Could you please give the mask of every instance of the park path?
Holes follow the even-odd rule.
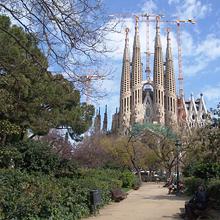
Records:
[[[119,203],[112,203],[99,211],[101,212],[96,216],[85,219],[88,220],[158,220],[181,219],[179,216],[180,208],[183,208],[186,198],[181,197],[177,197],[174,195],[168,195],[167,192],[168,192],[167,188],[164,188],[160,182],[159,184],[153,183],[144,183],[140,189],[136,191],[133,190],[129,192],[128,198],[124,200]]]

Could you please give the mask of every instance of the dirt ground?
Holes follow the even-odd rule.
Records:
[[[184,204],[187,199],[186,197],[178,197],[174,195],[168,195],[168,191],[166,187],[165,189],[162,184],[150,183],[144,183],[140,189],[136,191],[130,191],[128,197],[124,200],[119,203],[112,203],[99,211],[101,212],[96,216],[85,219],[88,220],[146,220],[158,220],[181,219],[179,216],[180,208],[184,208]]]

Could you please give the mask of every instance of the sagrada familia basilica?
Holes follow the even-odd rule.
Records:
[[[120,108],[112,117],[112,124],[111,133],[126,134],[129,128],[131,128],[134,123],[148,123],[159,124],[170,128],[174,130],[183,129],[189,129],[203,126],[207,121],[207,111],[203,96],[202,94],[195,100],[192,94],[190,100],[185,100],[184,95],[180,92],[177,96],[176,84],[173,60],[170,33],[168,29],[167,34],[167,42],[165,59],[164,63],[160,33],[160,23],[158,19],[156,21],[156,30],[154,50],[153,76],[153,80],[149,79],[143,80],[143,70],[141,58],[141,49],[138,24],[138,18],[135,25],[135,32],[133,46],[132,60],[130,59],[129,42],[128,34],[129,30],[127,27],[126,31],[125,44],[124,49],[121,80],[120,93]],[[94,126],[95,132],[107,132],[107,105],[106,108],[103,123],[103,127],[101,130],[101,120],[100,109],[96,114]]]

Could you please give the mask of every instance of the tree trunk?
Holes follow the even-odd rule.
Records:
[[[138,176],[139,180],[141,186],[142,184],[142,179],[140,170],[138,168],[138,173],[137,171],[138,174]]]
[[[173,167],[168,167],[167,170],[167,174],[166,175],[167,179],[171,178],[172,168]]]
[[[142,179],[140,169],[136,166],[134,162],[132,162],[134,168],[137,173],[140,184],[141,186],[142,184]]]

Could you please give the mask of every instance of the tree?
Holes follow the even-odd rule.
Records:
[[[116,136],[114,135],[110,136],[110,143],[108,144],[105,143],[105,149],[107,149],[108,155],[112,155],[111,156],[115,162],[116,160],[121,167],[126,167],[132,170],[135,170],[139,178],[140,183],[142,181],[141,174],[141,170],[144,169],[149,168],[153,166],[156,167],[157,165],[157,159],[155,154],[150,148],[146,148],[146,147],[141,141],[141,132],[138,131],[134,129],[130,130],[128,130],[128,132],[126,136]]]
[[[177,160],[176,161],[177,155],[175,144],[175,142],[177,138],[177,135],[171,130],[170,129],[163,126],[156,124],[152,124],[147,123],[143,124],[135,124],[132,129],[134,134],[139,137],[140,142],[147,148],[151,149],[154,153],[156,156],[157,160],[156,160],[160,167],[166,170],[168,178],[169,177],[170,177],[172,169],[175,167]]]
[[[73,156],[73,151],[74,145],[69,142],[67,136],[68,138],[68,133],[66,133],[65,137],[62,136],[58,130],[51,130],[48,134],[40,138],[41,141],[46,142],[52,146],[52,151],[54,152],[62,158],[64,159],[71,160]]]
[[[5,14],[9,16],[30,35],[35,35],[40,44],[41,49],[50,62],[50,64],[57,64],[59,70],[64,72],[75,83],[81,85],[87,82],[79,76],[86,75],[85,72],[91,65],[96,75],[104,76],[107,71],[100,73],[100,67],[103,63],[102,56],[109,51],[106,46],[106,36],[115,29],[115,22],[110,22],[104,10],[102,1],[82,0],[78,1],[66,0],[59,1],[31,0],[2,0],[0,4],[0,13]],[[16,41],[36,63],[42,67],[43,71],[47,70],[47,64],[42,62],[38,58],[15,33],[9,32],[4,26],[0,26],[0,30]]]
[[[74,139],[76,138],[90,127],[94,110],[93,106],[80,103],[80,93],[74,88],[73,84],[66,79],[61,75],[53,75],[47,71],[42,72],[42,70],[33,60],[29,53],[18,44],[16,40],[4,32],[0,31],[0,118],[1,124],[13,127],[15,131],[11,133],[6,132],[8,128],[5,126],[1,127],[3,131],[0,136],[0,140],[4,145],[4,142],[16,136],[20,139],[24,138],[27,131],[32,132],[32,137],[36,135],[46,135],[51,128],[61,129],[66,128]],[[12,26],[8,17],[4,16],[0,16],[0,27],[3,27],[8,33],[12,33],[27,48],[42,64],[47,65],[47,60],[38,47],[37,39],[28,33],[24,32],[20,27]]]
[[[73,150],[73,159],[79,164],[84,167],[91,168],[100,168],[109,167],[113,168],[117,167],[117,169],[121,165],[118,160],[115,160],[114,155],[111,154],[109,150],[113,144],[113,139],[110,137],[105,135],[99,134],[91,136],[85,137],[81,143],[77,144]]]
[[[204,127],[193,130],[185,142],[184,171],[185,176],[195,176],[205,178],[210,178],[211,176],[215,176],[215,174],[219,173],[220,161],[220,120],[219,122],[220,114],[220,105],[218,105],[216,109],[211,109],[212,114],[212,118],[210,117],[210,123]]]

